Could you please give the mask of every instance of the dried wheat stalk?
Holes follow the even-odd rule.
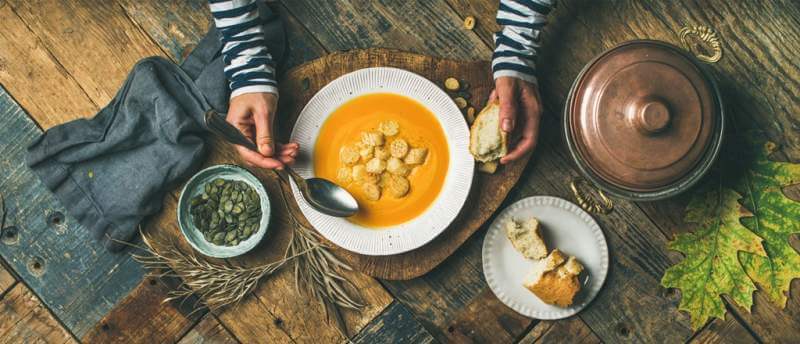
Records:
[[[298,291],[304,290],[317,300],[323,308],[329,320],[332,316],[336,323],[338,329],[344,337],[348,338],[346,325],[341,315],[339,307],[355,310],[363,309],[364,305],[356,287],[339,273],[344,270],[352,271],[351,267],[337,258],[329,251],[329,247],[322,243],[322,239],[316,231],[300,222],[290,208],[287,196],[283,188],[280,188],[283,202],[294,228],[293,236],[287,251],[286,256],[298,256],[294,268],[295,286]],[[277,174],[288,186],[288,181],[283,179]],[[308,252],[300,256],[299,252]]]
[[[150,271],[150,275],[156,277],[177,277],[182,281],[181,285],[176,289],[169,292],[169,297],[164,302],[179,299],[184,299],[195,293],[212,310],[217,310],[230,305],[236,304],[251,292],[263,277],[270,275],[289,261],[307,252],[298,252],[271,263],[254,267],[231,266],[210,262],[192,253],[183,252],[173,243],[155,243],[142,232],[143,241],[145,246],[140,248],[145,250],[148,254],[134,254],[133,258]]]
[[[169,296],[164,302],[177,299],[185,299],[195,293],[212,310],[216,310],[239,303],[253,290],[261,279],[270,275],[294,258],[295,287],[300,291],[304,291],[317,300],[325,310],[328,320],[332,317],[336,321],[337,327],[344,337],[348,338],[346,325],[340,314],[339,307],[360,311],[364,306],[357,288],[339,272],[345,270],[351,271],[352,268],[334,256],[316,231],[299,221],[289,206],[288,198],[283,188],[280,188],[283,202],[288,212],[293,228],[292,238],[282,259],[268,264],[249,268],[213,263],[199,257],[192,252],[187,253],[180,250],[174,242],[162,243],[155,242],[142,233],[144,247],[138,247],[148,254],[133,254],[134,259],[141,263],[154,277],[177,277],[182,283],[176,290],[170,291]]]

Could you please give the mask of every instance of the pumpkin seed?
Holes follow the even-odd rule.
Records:
[[[221,178],[216,178],[204,185],[200,194],[190,199],[190,207],[189,211],[192,222],[202,234],[205,240],[216,245],[234,246],[250,237],[258,228],[262,215],[260,199],[254,188],[243,181],[232,181]]]

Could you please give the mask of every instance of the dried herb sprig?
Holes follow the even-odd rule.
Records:
[[[309,251],[299,251],[274,262],[254,267],[231,266],[210,262],[192,253],[183,252],[174,242],[162,243],[155,243],[142,232],[144,247],[138,247],[144,250],[148,254],[133,254],[133,258],[150,271],[150,275],[156,277],[177,277],[182,282],[179,287],[169,292],[169,297],[164,302],[179,299],[185,299],[195,294],[213,311],[239,302],[253,290],[261,279],[273,273],[289,261]]]
[[[290,208],[287,195],[282,186],[280,189],[283,202],[294,228],[293,234],[286,256],[298,256],[294,266],[295,280],[295,286],[298,291],[304,290],[317,300],[324,309],[329,320],[332,316],[336,323],[338,329],[344,337],[348,338],[346,324],[341,315],[339,307],[355,310],[363,309],[364,305],[358,290],[351,282],[341,275],[340,271],[352,271],[351,267],[334,256],[316,231],[300,222]],[[276,173],[278,177],[288,185],[288,181]],[[308,252],[307,254],[297,255],[301,252]]]
[[[146,254],[133,254],[134,259],[141,263],[155,277],[177,277],[182,283],[179,287],[169,293],[169,297],[164,302],[177,299],[185,299],[192,295],[196,295],[212,310],[217,310],[227,306],[236,304],[245,298],[257,285],[260,280],[270,275],[294,258],[296,262],[294,268],[296,290],[301,292],[305,291],[317,300],[324,309],[329,320],[332,316],[341,334],[348,339],[346,324],[341,315],[339,307],[360,311],[364,305],[358,290],[351,282],[341,275],[341,271],[352,271],[351,267],[334,256],[316,231],[300,222],[291,210],[286,192],[280,187],[282,200],[287,211],[293,228],[291,241],[282,259],[268,264],[249,268],[213,263],[199,257],[192,252],[183,252],[174,242],[162,243],[155,242],[142,233],[144,247],[137,247],[147,252]]]

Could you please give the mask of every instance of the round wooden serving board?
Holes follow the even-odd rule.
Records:
[[[333,80],[347,73],[363,68],[384,66],[405,69],[423,76],[441,86],[446,78],[453,77],[466,81],[470,85],[467,92],[471,94],[469,102],[479,112],[484,106],[493,87],[490,61],[463,62],[380,48],[367,49],[333,53],[294,68],[286,72],[281,81],[279,109],[281,133],[289,133],[300,111],[316,92]],[[477,172],[469,198],[456,220],[438,237],[421,248],[402,254],[390,256],[365,256],[336,248],[336,254],[358,271],[378,278],[394,280],[407,280],[423,275],[434,268],[450,255],[484,224],[499,206],[518,179],[529,159],[529,155],[511,164],[499,167],[494,175]]]

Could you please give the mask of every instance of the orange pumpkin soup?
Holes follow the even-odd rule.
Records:
[[[358,213],[347,219],[352,222],[370,228],[386,227],[406,222],[420,215],[433,203],[443,186],[449,163],[449,151],[444,131],[435,116],[421,104],[414,100],[400,95],[388,93],[375,93],[361,96],[351,100],[341,106],[332,113],[322,126],[314,148],[314,171],[316,176],[332,180],[346,188],[357,200],[360,208]],[[343,146],[359,146],[364,132],[379,132],[381,124],[392,121],[399,125],[398,134],[385,136],[385,147],[390,147],[395,140],[405,140],[409,146],[427,149],[427,155],[421,164],[409,165],[411,171],[406,177],[410,186],[409,192],[400,198],[385,192],[378,200],[371,200],[365,193],[362,181],[355,179],[342,181],[340,173],[343,163],[340,159],[340,152]]]

